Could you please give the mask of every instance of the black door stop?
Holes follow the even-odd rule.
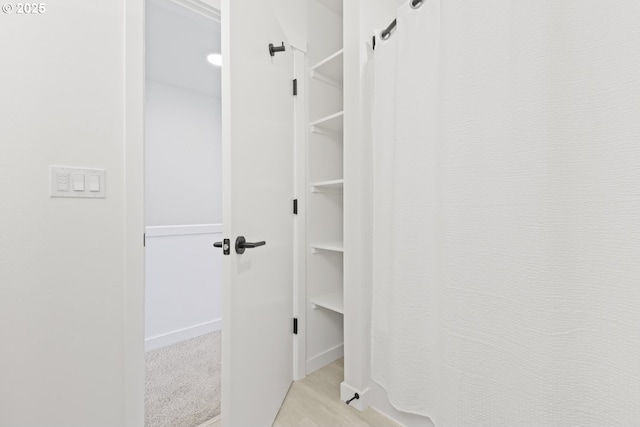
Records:
[[[346,401],[347,406],[348,405],[354,400],[360,399],[358,398],[360,397],[358,393],[355,393],[354,397]]]

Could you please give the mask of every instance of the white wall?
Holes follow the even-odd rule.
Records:
[[[147,3],[146,18],[146,59],[145,148],[145,213],[147,226],[221,223],[221,112],[220,89],[221,79],[220,68],[213,66],[205,60],[209,53],[220,52],[220,24],[167,0],[153,0]]]
[[[145,46],[146,76],[150,80],[170,84],[185,89],[207,94],[219,98],[221,93],[220,81],[221,69],[211,65],[205,60],[208,53],[220,52],[220,23],[171,0],[147,0],[145,13],[146,17],[145,28],[147,42]]]
[[[40,16],[0,15],[0,38],[2,42],[2,61],[0,81],[4,82],[0,99],[0,177],[3,201],[0,216],[0,337],[0,425],[9,427],[111,427],[124,425],[124,389],[125,237],[125,115],[124,100],[125,78],[124,2],[88,2],[80,0],[66,0],[47,4],[47,12]],[[48,168],[52,164],[105,168],[107,172],[107,199],[51,199],[48,194],[49,183]]]
[[[221,119],[220,98],[147,79],[146,88],[145,121],[145,213],[147,226],[222,223],[221,205],[222,192],[221,161]]]
[[[145,169],[146,234],[145,349],[151,350],[220,329],[222,325],[221,250],[211,246],[221,239],[222,205],[220,69],[208,63],[205,57],[210,53],[220,52],[220,27],[218,23],[167,0],[152,0],[147,3],[146,18]]]
[[[212,246],[212,242],[222,240],[222,225],[199,225],[189,226],[146,227],[146,274],[145,315],[147,320],[145,324],[145,349],[148,351],[207,333],[221,329],[222,325],[221,285],[222,255],[221,250]]]

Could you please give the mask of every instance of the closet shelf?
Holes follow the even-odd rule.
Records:
[[[310,300],[311,306],[314,309],[321,307],[344,315],[343,291],[338,291],[332,293],[313,298]]]
[[[343,85],[343,48],[320,62],[311,68],[311,77],[342,89]]]
[[[338,180],[334,180],[314,183],[311,187],[311,191],[315,193],[322,193],[320,192],[329,193],[341,193],[343,190],[344,179],[340,179]]]
[[[316,253],[319,251],[328,251],[339,252],[344,253],[343,242],[327,242],[321,243],[311,244],[312,253]]]
[[[343,131],[343,123],[344,113],[345,112],[341,111],[325,117],[315,121],[311,123],[311,132],[315,133],[341,135]]]

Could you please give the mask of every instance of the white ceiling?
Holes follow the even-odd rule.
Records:
[[[328,8],[333,11],[337,14],[341,16],[342,16],[343,12],[343,7],[342,0],[318,0],[318,2],[323,4]]]
[[[215,96],[220,96],[221,75],[220,68],[213,66],[206,61],[207,54],[220,52],[220,24],[215,21],[183,7],[169,0],[153,0],[147,2],[146,13],[146,77],[151,80]]]

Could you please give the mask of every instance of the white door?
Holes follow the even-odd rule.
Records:
[[[223,209],[224,237],[230,239],[232,253],[224,258],[224,281],[222,381],[222,422],[225,427],[270,427],[292,382],[293,344],[292,326],[293,232],[293,99],[292,95],[293,53],[290,47],[272,57],[269,53],[269,42],[278,45],[286,38],[276,18],[272,0],[225,0],[222,7],[223,99]],[[242,235],[249,242],[265,241],[266,245],[248,249],[241,255],[235,252],[235,240]]]

